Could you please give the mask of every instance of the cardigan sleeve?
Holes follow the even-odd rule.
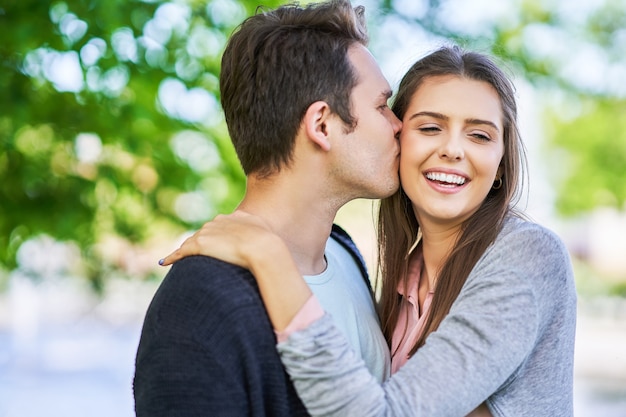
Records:
[[[175,263],[157,291],[146,314],[137,352],[134,381],[135,412],[138,417],[193,416],[303,416],[307,414],[285,372],[275,348],[276,339],[253,276],[246,270],[209,257],[191,256]]]
[[[304,305],[297,313],[285,329],[281,331],[275,331],[277,342],[282,342],[287,340],[290,334],[298,330],[305,328],[323,315],[324,311],[319,301],[315,295],[311,295]]]
[[[535,345],[543,309],[536,291],[543,286],[538,280],[551,278],[535,271],[554,246],[548,241],[552,236],[525,230],[521,233],[512,233],[500,238],[488,250],[474,268],[452,308],[437,330],[429,336],[424,346],[395,374],[382,385],[378,384],[352,352],[346,342],[335,328],[330,317],[326,315],[304,330],[293,333],[287,341],[277,345],[281,358],[300,396],[311,415],[338,416],[352,415],[367,416],[465,416],[497,390],[512,382]],[[551,258],[563,263],[562,268],[567,271],[569,259],[560,252]]]

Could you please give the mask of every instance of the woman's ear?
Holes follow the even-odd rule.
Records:
[[[496,173],[496,178],[502,178],[502,177],[504,173],[504,156],[501,160]]]
[[[305,132],[308,138],[325,151],[329,151],[331,147],[329,136],[328,124],[330,120],[331,112],[329,105],[323,101],[316,101],[307,108],[303,121]]]

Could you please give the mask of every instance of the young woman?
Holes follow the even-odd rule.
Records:
[[[362,416],[453,416],[478,415],[509,416],[573,416],[573,360],[576,305],[574,282],[568,254],[560,239],[547,229],[526,220],[513,209],[523,168],[523,148],[517,127],[517,112],[513,86],[501,70],[485,55],[445,47],[416,62],[402,80],[392,109],[402,121],[400,170],[401,190],[380,203],[379,237],[382,286],[380,302],[382,327],[391,349],[393,374],[382,386],[376,382],[333,326],[331,316],[324,314],[297,271],[284,244],[262,222],[251,216],[222,216],[206,225],[197,236],[165,260],[167,264],[193,252],[214,256],[249,268],[256,276],[269,315],[278,334],[278,349],[282,360],[309,412],[313,415]]]

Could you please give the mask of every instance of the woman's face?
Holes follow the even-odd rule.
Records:
[[[400,137],[401,152],[400,165],[400,177],[402,186],[412,203],[416,215],[421,225],[438,224],[445,226],[458,226],[477,210],[489,192],[496,178],[500,177],[500,164],[504,153],[503,130],[503,115],[499,97],[495,89],[488,83],[455,76],[437,76],[425,79],[412,97],[403,119],[403,126]]]

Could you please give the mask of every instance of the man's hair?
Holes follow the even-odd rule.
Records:
[[[221,101],[230,136],[244,171],[248,175],[252,173],[263,176],[276,172],[291,162],[295,138],[307,109],[315,101],[324,101],[351,128],[356,122],[351,114],[350,98],[352,89],[359,82],[347,55],[349,48],[356,43],[367,45],[368,40],[363,5],[353,8],[348,0],[332,0],[303,6],[295,4],[285,5],[273,10],[260,12],[246,19],[231,37],[223,53],[220,80]]]

